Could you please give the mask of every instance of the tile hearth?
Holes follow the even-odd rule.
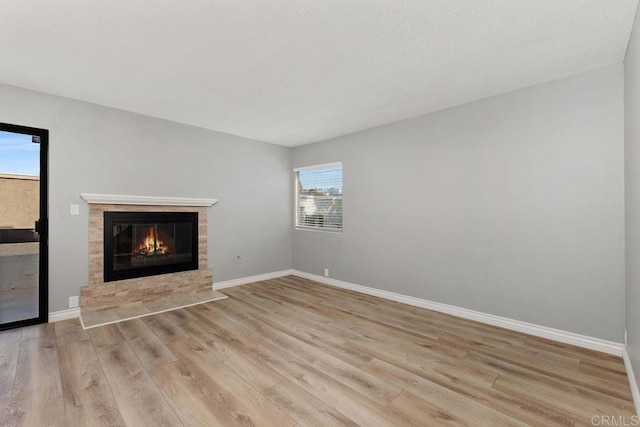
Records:
[[[100,305],[96,305],[89,308],[83,307],[81,311],[81,321],[84,328],[88,329],[99,326],[154,314],[227,298],[224,294],[214,290],[208,289],[202,291],[186,294],[175,294],[166,296],[162,298],[154,297],[145,300],[117,305],[110,304]]]

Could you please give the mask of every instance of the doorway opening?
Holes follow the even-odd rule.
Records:
[[[0,122],[0,330],[48,322],[48,247],[47,182],[48,130],[8,124]]]

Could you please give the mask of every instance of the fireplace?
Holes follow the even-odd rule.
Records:
[[[104,282],[198,269],[198,212],[122,212],[104,211]]]

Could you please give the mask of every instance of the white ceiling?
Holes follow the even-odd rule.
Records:
[[[82,100],[292,147],[338,136],[623,61],[638,0],[251,0],[119,0],[99,1],[65,0],[3,0],[0,4],[0,82]]]

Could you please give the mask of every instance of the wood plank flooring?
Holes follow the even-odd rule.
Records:
[[[75,320],[0,332],[0,425],[45,426],[193,426],[398,426],[467,425],[472,426],[533,425],[589,426],[594,416],[624,416],[630,423],[635,412],[623,363],[620,358],[385,300],[321,285],[304,279],[290,276],[223,290],[227,299],[86,330]]]

